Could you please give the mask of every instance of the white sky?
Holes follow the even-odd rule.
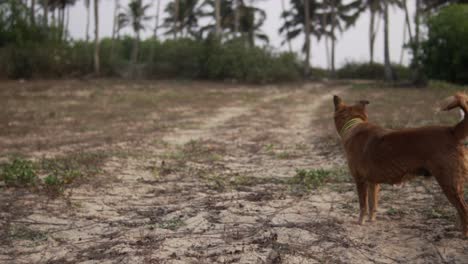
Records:
[[[369,46],[368,42],[369,14],[367,13],[360,16],[355,26],[346,31],[339,37],[336,49],[336,64],[338,67],[347,61],[359,61],[361,62],[369,60]],[[278,32],[282,22],[280,15],[282,11],[281,6],[281,0],[264,0],[255,2],[255,6],[265,10],[267,14],[267,19],[262,29],[270,37],[270,45],[279,50],[288,50],[287,44],[280,46],[284,38]],[[390,8],[390,53],[392,62],[399,63],[401,54],[403,39],[404,11],[394,8]],[[69,25],[71,35],[75,39],[85,37],[86,17],[86,10],[84,6],[84,1],[79,0],[71,10],[71,15]],[[115,0],[100,0],[100,24],[99,28],[101,37],[106,36],[110,36],[112,31],[113,15]],[[327,67],[327,62],[324,41],[318,42],[315,38],[312,43],[312,55],[311,62],[313,66]],[[374,55],[376,61],[383,62],[383,31],[381,28],[376,39]],[[300,52],[303,42],[303,37],[299,37],[292,43],[294,51]],[[156,0],[143,0],[144,3],[153,3],[149,11],[150,15],[154,16],[156,12]],[[415,8],[415,0],[407,2],[411,17]],[[163,9],[170,0],[161,0],[161,20],[164,18]],[[94,30],[93,9],[91,15],[90,34],[92,39]],[[403,63],[407,64],[410,56],[405,52]],[[152,35],[151,30],[148,30],[142,34],[143,37]],[[127,5],[130,0],[120,0],[121,5]],[[285,0],[287,9],[289,6],[289,1]],[[154,25],[154,21],[150,21],[151,29]],[[131,34],[129,29],[123,32]],[[384,23],[380,23],[381,27]]]

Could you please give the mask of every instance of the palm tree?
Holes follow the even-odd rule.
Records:
[[[198,8],[198,0],[175,0],[168,3],[165,8],[165,11],[168,15],[164,20],[163,26],[168,29],[164,34],[173,34],[175,39],[180,34],[184,36],[190,35],[191,36],[198,36],[198,19],[199,13]]]
[[[325,3],[324,10],[321,15],[323,16],[322,21],[324,21],[323,28],[325,35],[331,38],[331,56],[330,60],[332,76],[335,72],[335,60],[336,38],[336,30],[342,32],[346,29],[355,24],[360,12],[360,8],[361,2],[358,0],[346,3],[342,0],[326,0]]]
[[[389,27],[388,8],[388,4],[386,1],[384,4],[384,14],[383,12],[384,20],[384,73],[385,81],[392,81],[394,76],[393,77],[393,72],[391,67],[389,49]]]
[[[96,75],[100,75],[100,60],[99,41],[99,0],[94,0],[94,7],[95,27],[95,34],[94,39],[95,37],[94,44],[94,71]]]
[[[305,49],[306,55],[304,71],[304,75],[307,76],[310,74],[310,42],[311,44],[310,36],[311,32],[310,17],[310,1],[308,0],[304,0],[304,22],[305,28],[304,26],[305,42]]]
[[[291,40],[296,38],[303,33],[305,38],[304,44],[302,49],[305,54],[304,69],[304,73],[307,77],[310,73],[310,60],[311,52],[310,37],[313,36],[319,38],[323,35],[324,31],[322,27],[322,17],[320,16],[320,11],[323,7],[322,3],[315,0],[291,0],[291,9],[282,13],[282,18],[284,19],[284,23],[279,30],[280,34],[286,32],[286,40]]]
[[[376,19],[379,19],[378,15],[384,15],[385,6],[389,5],[393,5],[398,7],[402,7],[402,0],[363,0],[362,2],[361,11],[369,10],[370,14],[369,33],[369,38],[370,60],[370,64],[374,63],[374,52],[375,40],[378,33],[380,19],[376,21]]]
[[[221,25],[221,0],[215,0],[215,10],[216,28],[215,33],[217,38],[220,38],[221,36],[221,30],[222,32]]]
[[[129,4],[127,9],[125,13],[122,13],[122,16],[126,16],[128,21],[135,33],[135,37],[133,46],[132,55],[132,63],[136,64],[138,57],[138,53],[140,38],[140,31],[146,29],[145,23],[151,19],[151,17],[146,15],[147,10],[152,6],[149,4],[143,4],[142,0],[132,0]]]
[[[235,1],[233,0],[226,0],[221,1],[220,10],[220,31],[222,32],[226,31],[232,36],[236,37],[239,31],[250,46],[253,46],[256,39],[266,42],[269,41],[268,36],[261,31],[261,27],[266,19],[266,14],[263,10],[250,5],[251,6],[245,5],[244,1],[240,0]],[[214,18],[215,23],[209,24],[200,29],[200,34],[203,36],[206,31],[211,32],[216,32],[216,11],[215,2],[212,0],[206,0],[201,7],[201,9],[207,8],[209,11],[200,11],[200,16]]]
[[[43,4],[42,2],[44,12],[43,13],[43,17],[44,15],[43,19],[44,19],[43,23],[46,28],[48,25],[48,16],[49,16],[48,12],[49,8],[49,4],[48,0],[43,0]]]
[[[154,39],[156,40],[158,37],[158,33],[160,17],[160,6],[161,0],[157,0],[156,9],[155,21],[154,32]]]
[[[89,33],[90,17],[90,0],[84,0],[84,3],[87,11],[86,20],[86,42],[90,41],[89,40]]]
[[[114,55],[115,41],[119,23],[118,24],[119,14],[118,14],[120,7],[120,0],[115,0],[114,5],[113,24],[112,31],[111,44],[110,57],[112,61],[114,59]]]
[[[285,3],[285,0],[281,0],[282,12],[283,14],[286,10]],[[287,39],[288,46],[289,52],[292,52],[291,40],[289,39]],[[286,30],[286,34],[289,35],[289,29],[287,26]]]
[[[31,0],[30,17],[31,21],[31,25],[35,25],[35,16],[36,2],[35,0]]]

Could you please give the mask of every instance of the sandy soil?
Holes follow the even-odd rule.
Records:
[[[344,168],[345,164],[331,118],[332,94],[351,94],[349,85],[321,84],[257,87],[230,87],[223,92],[223,103],[204,108],[194,104],[170,104],[162,110],[145,113],[146,118],[137,122],[127,119],[115,124],[116,128],[110,130],[74,131],[53,135],[41,131],[21,137],[13,133],[0,135],[0,147],[4,146],[2,154],[3,159],[16,147],[33,160],[80,151],[107,153],[99,173],[77,185],[66,189],[62,196],[52,199],[40,191],[20,188],[0,187],[0,263],[468,263],[468,241],[462,239],[455,220],[455,213],[432,180],[418,180],[400,187],[384,186],[377,222],[357,225],[358,204],[354,186]],[[296,175],[296,169],[320,169],[345,172],[342,181],[330,181],[316,189],[305,191],[287,182]],[[71,106],[91,96],[92,91],[84,90],[62,103]],[[29,148],[46,137],[53,147]],[[126,136],[113,135],[114,140],[102,141],[108,131]],[[180,114],[170,119],[157,119],[170,112]],[[147,129],[164,121],[164,129]],[[223,88],[210,88],[199,93],[211,93]],[[53,93],[47,87],[34,93]],[[193,88],[178,84],[180,92]],[[60,124],[66,128],[69,121],[65,117]],[[35,99],[27,88],[23,95]],[[244,93],[249,99],[237,97]]]

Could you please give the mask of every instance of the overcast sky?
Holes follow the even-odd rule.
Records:
[[[369,57],[368,31],[369,25],[369,14],[367,13],[362,15],[354,26],[339,36],[336,51],[336,61],[337,67],[348,61],[368,61]],[[262,0],[254,5],[265,10],[267,14],[267,19],[262,29],[270,37],[270,45],[279,50],[288,50],[287,45],[280,46],[284,38],[277,32],[282,23],[280,16],[282,11],[281,4],[281,0]],[[392,62],[399,63],[402,49],[403,37],[404,14],[402,10],[398,10],[394,8],[390,8],[390,53]],[[70,33],[74,39],[85,37],[86,17],[86,10],[84,6],[84,1],[78,1],[70,12]],[[100,0],[100,24],[99,28],[101,37],[106,36],[110,36],[112,31],[113,15],[115,0]],[[312,53],[311,62],[313,66],[327,67],[327,61],[324,41],[318,42],[314,39],[312,45]],[[383,61],[383,30],[381,29],[375,43],[375,61]],[[295,51],[300,51],[303,43],[303,36],[293,41],[292,45]],[[152,3],[152,7],[149,11],[150,15],[156,15],[156,0],[142,0],[146,3]],[[170,0],[161,0],[161,16],[164,17],[163,10],[166,5]],[[414,5],[415,1],[409,1],[409,10],[412,16],[415,8]],[[90,30],[91,37],[93,36],[94,24],[92,15]],[[410,56],[405,51],[403,63],[407,64]],[[121,5],[127,5],[130,0],[120,0]],[[153,33],[148,30],[142,36],[149,36]],[[289,1],[286,0],[286,8],[289,8]],[[132,33],[128,28],[125,32],[130,34]],[[151,28],[154,26],[154,20],[150,24]]]

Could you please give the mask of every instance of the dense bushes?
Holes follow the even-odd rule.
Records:
[[[379,63],[364,63],[348,62],[341,68],[337,72],[337,77],[343,79],[359,79],[382,80],[384,73],[384,65]],[[397,80],[406,80],[410,79],[411,75],[410,70],[406,67],[402,65],[392,65],[395,76]]]
[[[426,74],[431,78],[449,81],[459,83],[468,83],[468,5],[451,5],[441,10],[440,12],[429,18],[427,23],[428,29],[428,36],[426,41],[422,43],[423,55],[423,62]]]
[[[103,76],[139,77],[148,78],[166,78],[232,80],[260,83],[279,81],[294,81],[300,78],[299,62],[294,54],[286,53],[275,53],[265,48],[247,46],[243,41],[231,41],[222,44],[213,40],[198,41],[191,39],[180,39],[161,42],[150,39],[140,42],[140,49],[138,65],[130,64],[130,56],[134,39],[125,37],[112,43],[111,39],[103,39],[101,43],[101,67]],[[48,41],[41,43],[32,43],[21,45],[7,45],[0,48],[0,76],[11,78],[38,78],[74,77],[92,73],[93,68],[93,45],[82,41],[70,42]]]

